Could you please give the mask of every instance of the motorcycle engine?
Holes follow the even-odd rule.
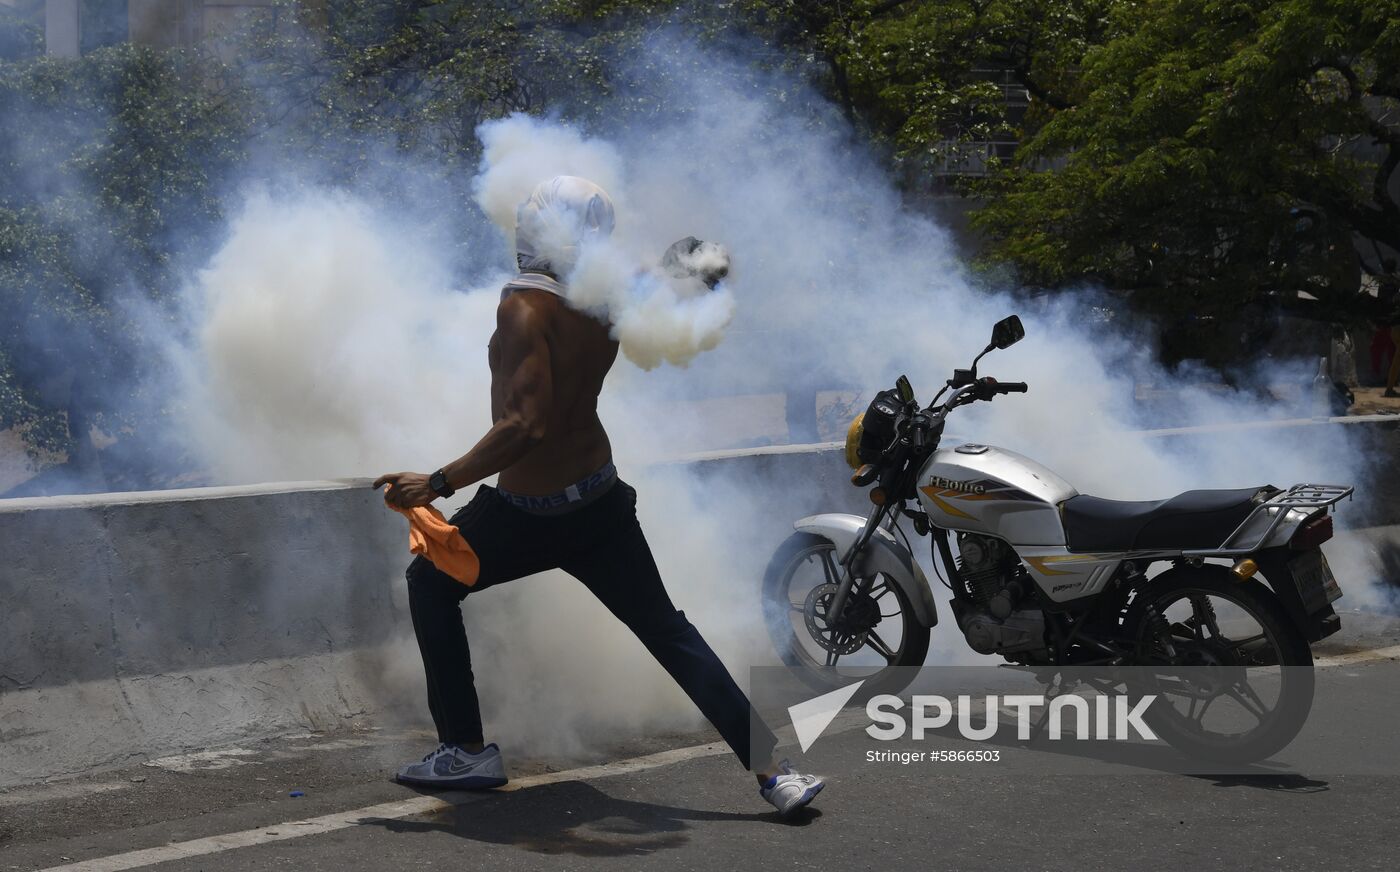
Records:
[[[1043,612],[1037,607],[1017,608],[1027,594],[1031,582],[1013,549],[1000,539],[969,533],[958,533],[959,570],[973,601],[971,607],[954,599],[953,612],[970,646],[979,653],[1010,655],[1044,650],[1046,629]]]

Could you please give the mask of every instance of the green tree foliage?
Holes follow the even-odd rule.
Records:
[[[1180,312],[1225,312],[1247,301],[1303,290],[1322,300],[1316,315],[1344,320],[1356,307],[1361,264],[1356,247],[1400,249],[1400,217],[1394,171],[1400,160],[1400,127],[1395,124],[1400,85],[1400,4],[1390,0],[1144,0],[1119,7],[1105,42],[1085,55],[1072,100],[1022,145],[1016,164],[983,190],[987,200],[978,222],[996,240],[991,255],[1016,265],[1025,281],[1054,287],[1092,279],[1116,288],[1137,289],[1148,305]]]
[[[1109,12],[1125,0],[941,0],[932,3],[907,0],[859,0],[849,3],[825,3],[802,0],[754,0],[746,6],[754,26],[782,44],[820,56],[825,70],[819,81],[848,117],[874,139],[891,146],[897,159],[908,163],[907,183],[916,188],[922,183],[914,173],[964,168],[968,143],[1014,142],[1026,128],[1035,129],[1047,116],[1046,110],[1065,106],[1073,96],[1074,71],[1087,48],[1101,42],[1110,25]],[[1030,95],[1029,107],[1007,96],[1022,89]]]
[[[112,45],[70,61],[42,57],[41,2],[19,0],[0,11],[0,297],[0,429],[19,426],[36,447],[81,455],[91,426],[113,433],[159,419],[160,398],[141,396],[142,368],[158,359],[139,334],[155,318],[172,317],[163,303],[209,251],[231,182],[293,169],[300,178],[383,188],[397,199],[429,198],[455,221],[472,208],[466,187],[479,158],[478,124],[514,112],[558,115],[586,127],[622,125],[643,136],[654,112],[709,72],[685,45],[698,40],[811,125],[829,124],[839,116],[807,99],[809,83],[828,96],[860,135],[885,152],[909,192],[924,193],[940,173],[959,169],[980,142],[1022,142],[1014,163],[979,189],[992,261],[1012,264],[1026,281],[1052,287],[1090,280],[1145,291],[1149,303],[1188,310],[1221,309],[1277,291],[1307,288],[1340,313],[1358,285],[1354,238],[1400,252],[1400,214],[1389,182],[1400,156],[1393,114],[1399,94],[1400,0],[727,0],[284,0],[250,19],[245,31],[195,51]],[[421,168],[423,191],[403,191],[403,173],[382,174],[387,151],[423,159],[391,162]]]
[[[666,35],[675,32],[761,70],[797,73],[793,78],[770,77],[755,85],[774,90],[796,113],[805,111],[799,87],[814,83],[864,132],[905,158],[946,164],[961,142],[1015,138],[1023,124],[1039,121],[1009,114],[1005,84],[1013,78],[1031,91],[1037,105],[1064,106],[1067,71],[1108,28],[1108,11],[1125,0],[978,0],[818,2],[814,0],[740,0],[701,4],[659,0],[328,0],[313,6],[288,1],[280,14],[263,17],[250,35],[254,50],[239,52],[246,71],[280,105],[272,114],[298,124],[309,146],[346,139],[391,140],[402,149],[429,148],[449,159],[475,160],[475,129],[483,121],[513,112],[556,113],[585,125],[598,121],[643,123],[669,89],[660,86],[686,77],[696,60],[687,52],[667,51]],[[288,18],[314,26],[287,28]]]
[[[388,142],[403,151],[428,150],[449,166],[476,163],[476,129],[482,122],[516,112],[539,114],[556,111],[584,124],[595,119],[606,101],[614,113],[628,109],[616,103],[615,81],[646,37],[676,20],[675,3],[652,0],[530,0],[380,0],[372,3],[329,0],[314,7],[288,2],[279,16],[264,16],[251,29],[239,54],[244,73],[259,85],[270,104],[270,120],[286,122],[279,133],[313,147],[319,142],[337,150],[357,141],[367,146]],[[301,26],[287,27],[289,16]]]
[[[143,345],[142,326],[161,312],[160,300],[174,290],[182,271],[174,252],[198,248],[198,241],[218,225],[221,181],[243,154],[249,127],[241,92],[222,84],[219,67],[203,55],[123,45],[100,50],[74,61],[40,58],[0,65],[0,116],[6,121],[6,136],[0,139],[0,429],[18,427],[32,446],[46,451],[84,454],[91,426],[112,432],[136,426],[160,411],[160,398],[139,396],[142,372],[157,358]]]

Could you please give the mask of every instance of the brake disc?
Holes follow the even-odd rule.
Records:
[[[823,649],[841,655],[853,654],[865,645],[868,633],[880,619],[879,607],[875,599],[867,595],[852,593],[848,598],[843,619],[832,624],[828,619],[829,608],[839,586],[831,582],[814,587],[809,593],[804,604],[804,622],[811,638]]]

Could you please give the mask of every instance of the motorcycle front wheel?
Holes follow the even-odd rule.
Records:
[[[929,647],[930,629],[920,625],[902,588],[882,572],[856,578],[841,617],[827,613],[841,576],[840,554],[832,541],[811,533],[795,533],[784,542],[770,561],[763,581],[762,600],[765,623],[779,657],[805,685],[820,691],[834,690],[861,679],[866,680],[856,698],[901,691],[915,676],[912,667],[922,666]]]
[[[1215,762],[1244,764],[1266,759],[1288,745],[1298,735],[1310,712],[1314,694],[1313,660],[1308,642],[1269,589],[1256,580],[1240,581],[1223,566],[1207,566],[1169,570],[1152,581],[1131,607],[1124,627],[1137,638],[1136,662],[1149,677],[1135,682],[1134,697],[1148,692],[1159,696],[1144,714],[1144,720],[1163,740],[1192,757]]]

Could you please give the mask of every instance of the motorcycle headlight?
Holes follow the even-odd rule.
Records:
[[[849,427],[845,443],[845,460],[852,470],[858,470],[862,464],[858,455],[861,439],[863,435],[863,425],[865,412],[861,412],[854,418]]]

